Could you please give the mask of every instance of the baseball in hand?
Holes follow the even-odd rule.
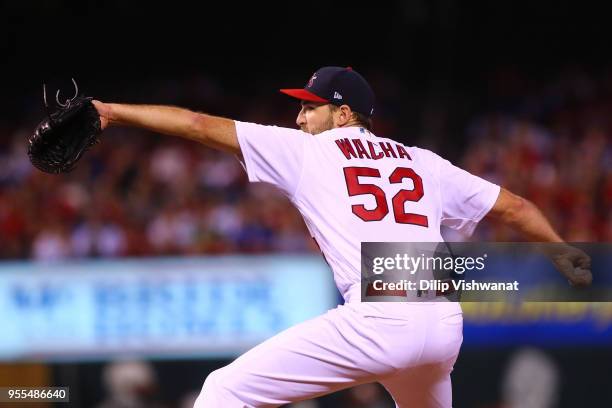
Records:
[[[575,267],[573,271],[573,276],[571,281],[570,279],[570,285],[574,286],[578,285],[579,286],[587,286],[591,284],[592,278],[590,277],[591,273],[590,269],[581,267]]]

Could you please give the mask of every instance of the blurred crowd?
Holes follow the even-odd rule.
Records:
[[[535,121],[528,115],[514,116],[498,112],[482,116],[472,121],[466,133],[470,142],[462,158],[462,165],[467,170],[499,184],[512,191],[533,201],[549,219],[565,240],[576,242],[612,241],[612,150],[611,146],[612,98],[600,98],[596,95],[595,84],[588,82],[575,84],[576,78],[565,85],[576,88],[573,92],[584,92],[584,101],[565,105],[548,107],[544,121]],[[498,225],[485,223],[478,232],[479,238],[502,241],[515,241],[521,238],[513,232]]]
[[[101,257],[229,253],[298,252],[316,250],[298,213],[280,193],[265,185],[248,184],[244,172],[236,158],[189,142],[131,129],[112,129],[104,134],[104,142],[90,150],[71,174],[59,176],[47,175],[34,169],[28,160],[25,141],[37,122],[26,116],[0,122],[0,258],[53,260],[71,257]],[[413,145],[426,147],[448,156],[467,170],[499,184],[535,202],[568,241],[612,241],[612,151],[610,147],[612,123],[612,75],[589,75],[572,70],[535,86],[516,73],[504,73],[490,79],[484,103],[475,106],[458,128],[448,117],[454,105],[441,102],[425,112],[417,131],[407,136],[401,109],[414,103],[398,100],[394,89],[402,87],[394,78],[374,75],[374,86],[383,102],[396,102],[399,106],[383,106],[375,123],[375,133]],[[199,80],[200,87],[159,85],[162,90],[150,93],[192,105],[200,103],[194,93],[202,94],[202,105],[207,108],[215,97],[214,84],[209,80]],[[237,107],[242,120],[290,126],[297,108],[286,101],[286,108],[275,117],[272,110]],[[474,239],[517,240],[512,232],[485,222],[477,231]],[[241,98],[235,98],[225,104],[247,103]],[[179,89],[189,89],[188,95],[181,94]],[[267,104],[265,95],[258,104]]]
[[[245,188],[246,180],[238,161],[234,158],[176,140],[151,143],[146,137],[118,135],[113,141],[106,141],[92,150],[73,173],[67,176],[49,176],[32,169],[21,143],[16,143],[8,159],[9,171],[0,194],[0,221],[3,247],[0,251],[4,257],[17,258],[29,257],[48,260],[69,257],[104,257],[238,252],[248,253],[274,251],[305,251],[309,242],[304,237],[301,220],[281,196],[270,192],[271,188],[260,185]]]

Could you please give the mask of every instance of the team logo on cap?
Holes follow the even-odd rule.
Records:
[[[317,77],[316,74],[313,74],[313,75],[308,82],[307,87],[312,87],[314,80],[318,78]]]

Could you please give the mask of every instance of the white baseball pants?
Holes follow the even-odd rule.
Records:
[[[213,372],[207,378],[193,408],[231,408],[274,407],[319,396],[363,383],[380,382],[389,392],[399,408],[451,407],[452,399],[450,373],[457,358],[462,340],[462,316],[459,303],[348,303],[318,317],[297,325],[284,331],[253,348],[228,365]]]

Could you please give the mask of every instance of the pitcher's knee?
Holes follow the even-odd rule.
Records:
[[[218,369],[213,371],[207,376],[203,385],[202,392],[213,392],[217,390],[220,386],[221,369]]]
[[[201,391],[194,405],[194,408],[217,408],[221,407],[232,408],[242,408],[251,406],[246,401],[242,401],[236,393],[229,390],[226,385],[228,385],[224,379],[227,375],[226,368],[222,368],[211,372],[206,378]]]

